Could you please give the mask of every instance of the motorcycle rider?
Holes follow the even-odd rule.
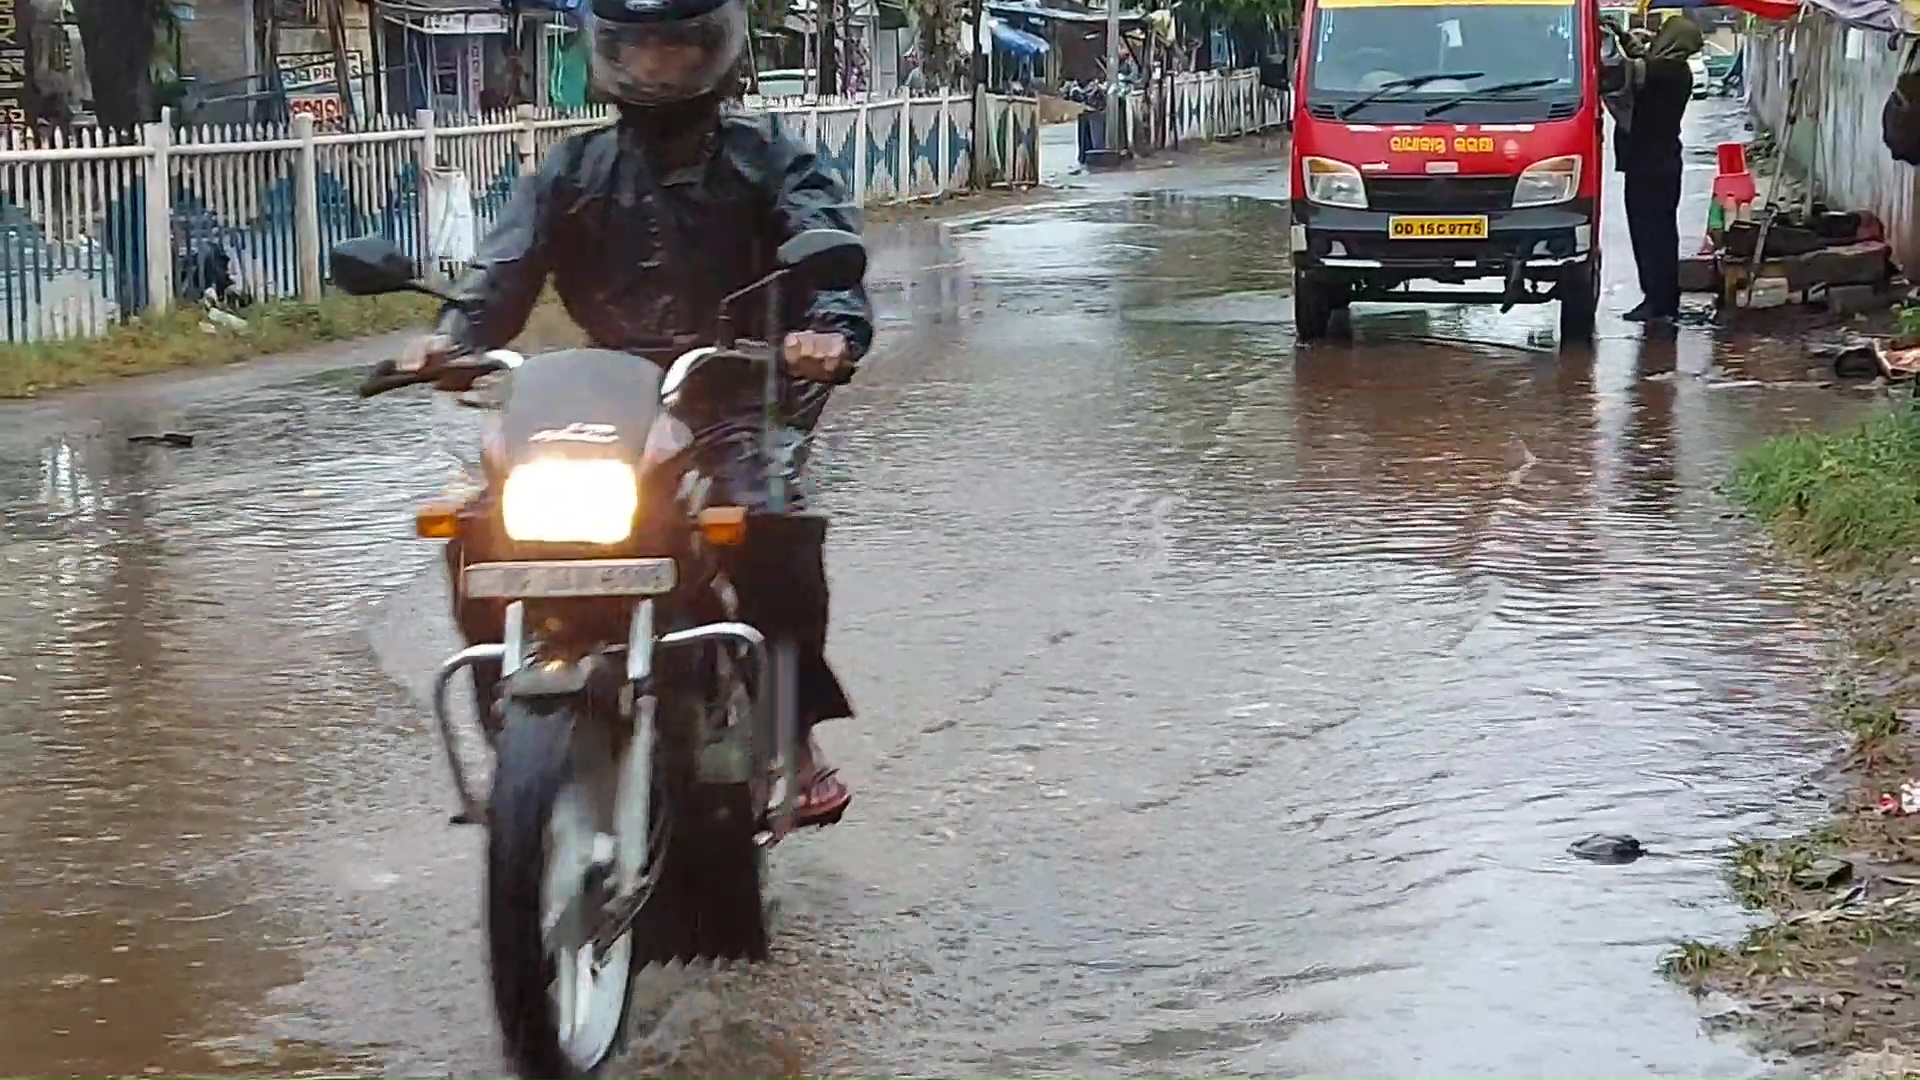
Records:
[[[724,106],[737,95],[747,30],[743,0],[589,0],[585,14],[592,84],[618,108],[616,125],[568,138],[549,152],[535,175],[522,181],[489,235],[433,333],[411,345],[400,366],[415,369],[467,352],[503,347],[520,333],[549,276],[564,307],[596,347],[633,350],[701,338],[715,325],[720,298],[769,273],[781,242],[812,227],[858,231],[841,185],[820,167],[812,153],[775,133],[767,119],[736,114]],[[823,825],[837,822],[852,797],[811,736],[813,723],[852,715],[851,708],[824,655],[829,603],[822,551],[792,552],[776,581],[735,580],[742,618],[752,624],[777,611],[783,625],[800,625],[799,711],[804,731],[798,824]],[[766,305],[749,301],[735,309],[735,326],[744,338],[783,333],[796,493],[804,493],[805,442],[834,384],[848,379],[873,339],[871,307],[863,289],[817,291],[808,304],[789,304],[791,326],[762,327]],[[697,452],[722,502],[764,508],[768,495],[757,456],[758,401],[736,420],[698,432]],[[467,640],[499,640],[499,626],[473,625],[456,597],[456,612]],[[474,671],[477,700],[489,704],[498,668]],[[449,544],[448,561],[456,583],[462,554]]]

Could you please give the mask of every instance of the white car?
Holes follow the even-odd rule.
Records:
[[[813,96],[813,88],[816,81],[816,72],[812,69],[778,69],[758,73],[759,96],[766,99],[805,98]]]

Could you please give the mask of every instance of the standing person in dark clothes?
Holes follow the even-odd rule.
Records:
[[[1618,34],[1610,58],[1604,99],[1615,120],[1615,158],[1625,180],[1625,207],[1643,301],[1624,316],[1631,321],[1666,321],[1679,315],[1679,235],[1677,215],[1681,189],[1682,159],[1680,129],[1684,112],[1692,96],[1692,76],[1687,59],[1704,46],[1703,34],[1690,19],[1678,14],[1668,18],[1644,49]]]

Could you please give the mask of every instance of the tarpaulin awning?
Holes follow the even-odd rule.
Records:
[[[1050,51],[1049,43],[1036,35],[1013,27],[996,18],[988,17],[989,31],[996,45],[1017,56],[1030,59],[1042,56]]]
[[[1808,0],[1807,6],[1849,26],[1897,34],[1913,34],[1920,30],[1920,21],[1897,0]]]
[[[1784,21],[1794,18],[1805,8],[1822,14],[1850,27],[1903,35],[1920,35],[1920,0],[1653,0],[1641,7],[1689,9],[1716,6],[1732,7],[1769,20]]]
[[[1801,0],[1654,0],[1639,5],[1641,10],[1656,9],[1693,9],[1711,7],[1731,7],[1769,20],[1782,21],[1793,19],[1802,8]],[[1883,4],[1886,0],[1826,0],[1848,6],[1866,6]],[[1823,0],[1810,1],[1825,7]]]
[[[988,11],[1002,14],[1019,15],[1038,20],[1061,22],[1078,22],[1104,25],[1107,20],[1106,13],[1099,11],[1078,11],[1047,6],[1034,0],[992,0],[984,5]],[[1120,21],[1126,25],[1137,24],[1143,16],[1143,12],[1121,10]]]

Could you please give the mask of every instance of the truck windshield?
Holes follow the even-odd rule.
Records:
[[[1438,101],[1460,98],[1484,87],[1525,87],[1525,91],[1489,94],[1486,110],[1474,110],[1468,100],[1450,108],[1449,121],[1466,121],[1477,111],[1493,112],[1487,119],[1523,119],[1513,108],[1580,97],[1580,41],[1572,3],[1373,3],[1368,0],[1332,0],[1318,7],[1310,45],[1308,101],[1345,110],[1369,99],[1353,119],[1413,119]],[[1461,73],[1454,79],[1431,77],[1448,71]]]

